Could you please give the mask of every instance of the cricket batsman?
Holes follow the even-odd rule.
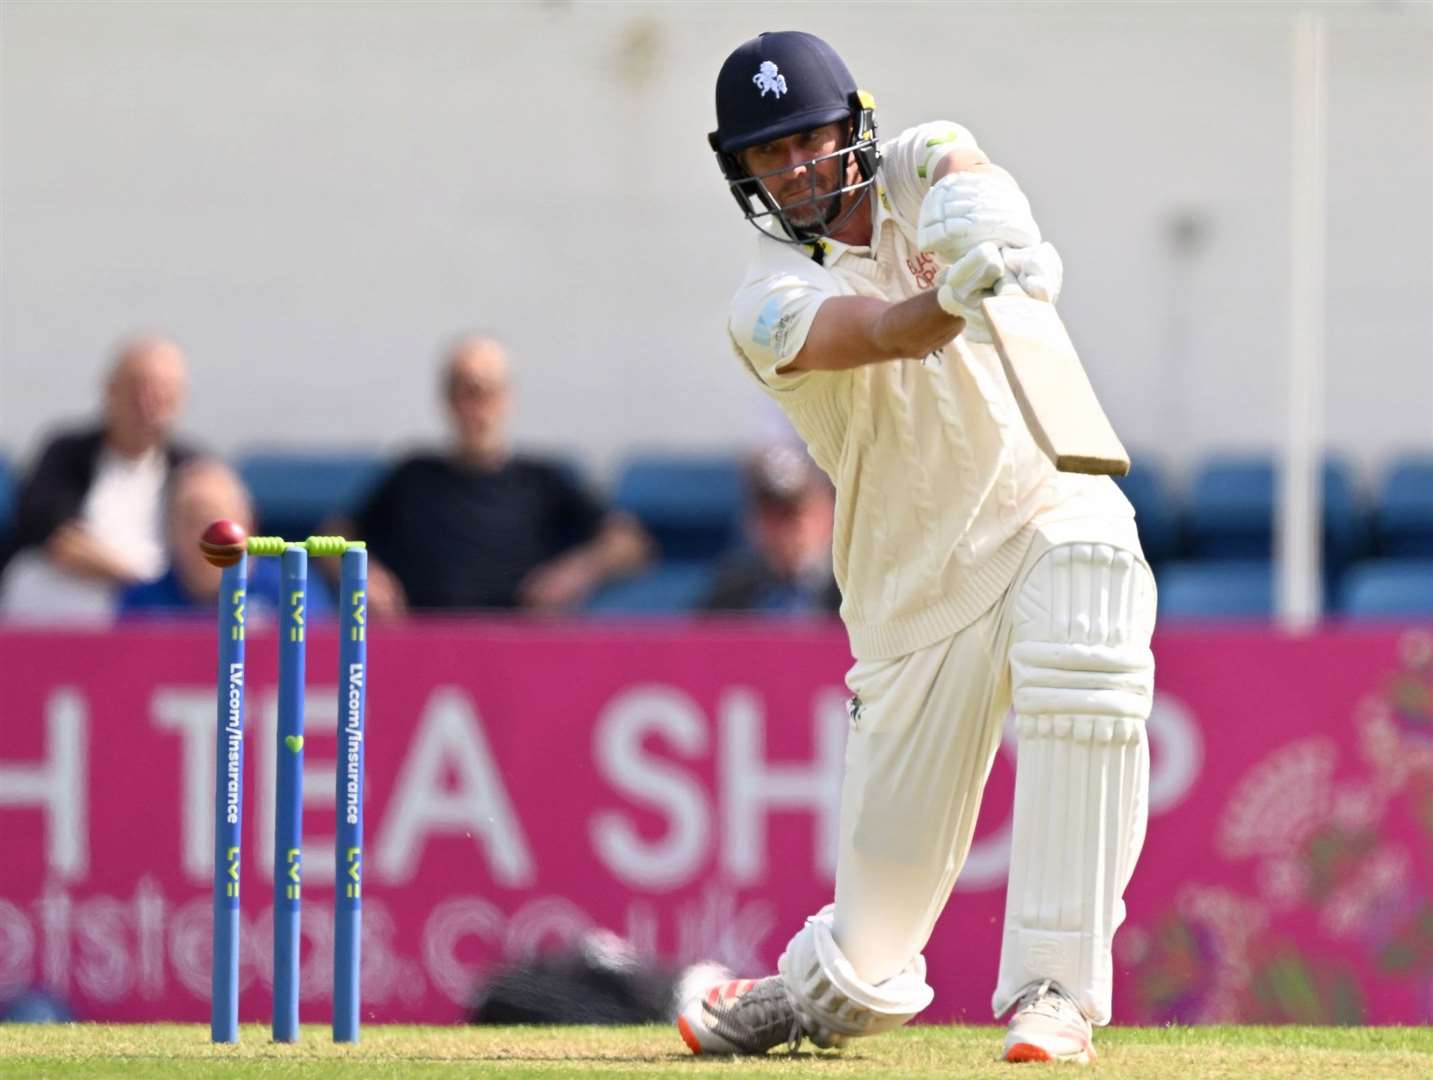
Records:
[[[829,44],[805,32],[772,32],[743,43],[724,62],[716,82],[717,129],[709,138],[736,202],[757,229],[756,252],[730,307],[729,330],[740,362],[785,412],[837,490],[833,557],[854,663],[834,902],[808,918],[786,945],[775,976],[718,983],[682,1006],[679,1031],[696,1054],[757,1054],[804,1037],[825,1048],[901,1026],[932,1002],[923,950],[965,860],[1006,714],[1015,707],[1018,756],[1007,903],[993,1010],[1011,1016],[1002,1054],[1007,1061],[1091,1061],[1091,1026],[1109,1023],[1112,997],[1112,937],[1124,918],[1123,896],[1145,837],[1155,586],[1139,544],[1130,505],[1108,478],[1057,473],[1024,425],[979,304],[1005,278],[1034,298],[1055,301],[1064,271],[1018,184],[955,122],[929,122],[878,145],[872,100]]]

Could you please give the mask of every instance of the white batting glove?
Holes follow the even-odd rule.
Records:
[[[992,340],[987,322],[980,306],[981,300],[1006,272],[999,247],[993,242],[986,242],[978,245],[954,264],[942,270],[935,281],[937,303],[949,314],[964,319],[966,324],[962,332],[967,341],[988,342]]]
[[[1063,263],[1059,254],[1052,244],[1045,242],[1029,248],[1010,248],[1001,252],[1005,265],[1023,291],[1032,298],[1053,303],[1058,299],[1063,284]]]
[[[969,341],[990,343],[993,339],[981,304],[1003,277],[1010,276],[1030,298],[1055,303],[1063,282],[1063,264],[1057,250],[1047,242],[1028,248],[999,248],[991,241],[977,246],[956,263],[941,272],[935,282],[937,302],[945,312],[965,320],[964,336]]]
[[[981,300],[989,294],[988,286],[966,295],[963,283],[956,273],[959,264],[941,270],[935,281],[937,303],[946,313],[964,320],[966,324],[960,334],[968,341],[989,343],[993,340],[988,322],[980,305]],[[997,272],[995,281],[1001,276]],[[994,249],[997,257],[999,249]]]
[[[993,242],[986,242],[978,245],[937,277],[938,301],[944,308],[949,303],[966,307],[979,306],[980,294],[990,289],[1006,274],[1006,264],[999,246]]]
[[[949,174],[933,185],[923,200],[918,221],[917,243],[920,247],[954,265],[981,243],[992,242],[1003,248],[1028,248],[1041,243],[1040,231],[1033,218],[1028,200],[1013,181],[1001,173],[968,170]]]

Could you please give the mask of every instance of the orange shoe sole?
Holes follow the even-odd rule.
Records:
[[[1033,1044],[1025,1043],[1016,1043],[1006,1051],[1004,1060],[1011,1063],[1024,1063],[1047,1062],[1054,1060],[1048,1052],[1042,1048]],[[1092,1064],[1097,1060],[1097,1055],[1091,1046],[1086,1050],[1087,1060],[1083,1063]],[[1079,1059],[1069,1059],[1077,1063]]]
[[[685,1017],[679,1017],[676,1022],[681,1037],[693,1054],[698,1055],[702,1053],[701,1044]]]
[[[1051,1060],[1050,1055],[1043,1049],[1030,1043],[1016,1043],[1007,1050],[1005,1056],[1005,1061],[1014,1063],[1047,1062]]]

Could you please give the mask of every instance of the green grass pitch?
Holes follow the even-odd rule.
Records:
[[[697,1059],[686,1052],[673,1028],[504,1028],[369,1026],[356,1046],[335,1046],[323,1026],[306,1027],[297,1046],[272,1045],[266,1027],[245,1026],[238,1047],[216,1047],[209,1044],[207,1027],[196,1025],[0,1025],[0,1078],[144,1078],[188,1080],[204,1077],[344,1078],[362,1076],[571,1078],[576,1077],[721,1078],[858,1077],[923,1078],[999,1077],[1007,1080],[1052,1071],[1067,1076],[1075,1066],[1006,1065],[995,1060],[1003,1028],[916,1026],[834,1052],[804,1050],[794,1057],[778,1051],[762,1059]],[[1206,1078],[1373,1078],[1433,1076],[1433,1032],[1426,1028],[1174,1027],[1109,1029],[1096,1035],[1101,1058],[1089,1075],[1104,1080],[1120,1078],[1199,1080]]]

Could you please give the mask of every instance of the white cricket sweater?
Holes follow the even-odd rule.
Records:
[[[911,128],[884,146],[876,185],[872,248],[825,241],[824,266],[812,260],[809,248],[761,236],[744,281],[733,300],[728,327],[739,357],[786,414],[837,491],[833,545],[834,572],[843,597],[841,612],[856,659],[879,660],[906,655],[956,633],[988,609],[1010,585],[1038,524],[1088,517],[1133,519],[1132,508],[1110,479],[1058,473],[1029,435],[993,347],[957,338],[928,363],[917,359],[875,363],[842,372],[778,372],[801,350],[820,304],[829,296],[860,295],[895,301],[932,287],[941,265],[915,243],[919,206],[929,186],[927,166],[958,143],[975,145],[971,134],[959,125],[941,122]],[[1126,536],[1136,552],[1139,545],[1130,519]]]

